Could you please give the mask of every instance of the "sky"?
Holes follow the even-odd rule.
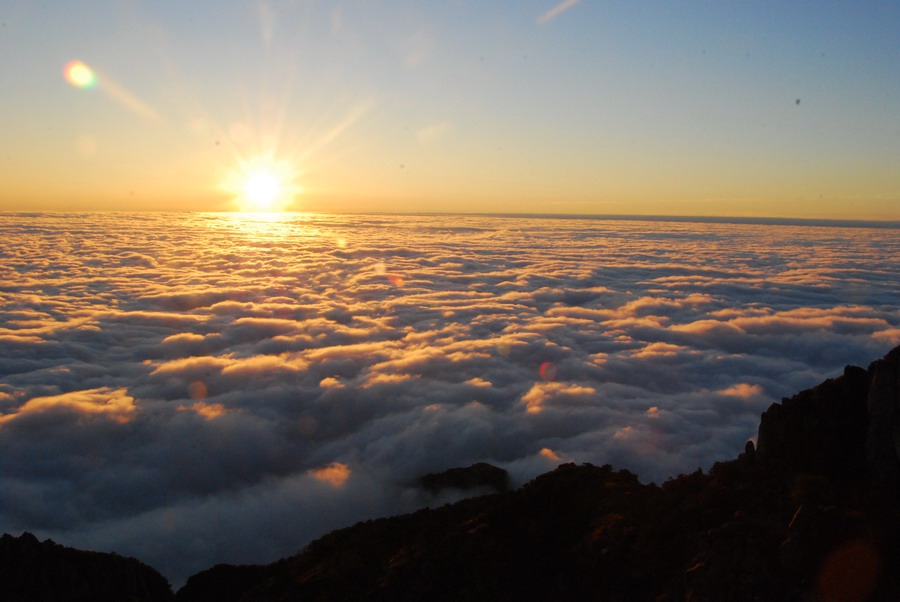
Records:
[[[896,229],[588,219],[373,215],[105,212],[0,215],[0,532],[30,532],[68,546],[133,556],[160,570],[177,588],[189,575],[218,563],[264,563],[289,555],[330,530],[455,499],[450,492],[433,497],[415,486],[418,476],[486,461],[508,471],[515,487],[565,462],[609,464],[655,482],[735,458],[756,435],[761,413],[773,403],[841,374],[847,364],[866,366],[900,343],[900,240]]]
[[[0,11],[0,97],[5,121],[0,150],[0,210],[285,210],[331,212],[432,212],[760,216],[900,220],[900,35],[900,6],[895,2],[496,1],[382,2],[225,1],[213,3],[138,0],[59,3],[9,0]]]

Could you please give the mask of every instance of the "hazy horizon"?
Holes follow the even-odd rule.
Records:
[[[306,211],[300,210],[256,211],[223,210],[219,211],[151,209],[138,211],[123,209],[94,210],[34,210],[0,211],[0,214],[20,215],[117,213],[122,214],[216,214],[240,216],[255,216],[259,219],[278,221],[294,215],[353,216],[464,217],[580,220],[639,221],[685,223],[707,223],[768,225],[876,228],[900,228],[900,220],[846,219],[835,218],[759,216],[713,215],[616,214],[539,213],[493,212],[433,212],[349,211]]]

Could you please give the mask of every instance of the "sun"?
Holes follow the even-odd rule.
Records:
[[[267,211],[273,209],[280,197],[283,191],[283,187],[277,176],[271,172],[263,171],[255,171],[248,174],[243,185],[243,195],[244,199],[251,209],[262,211]]]
[[[237,168],[232,171],[223,184],[223,189],[230,194],[237,209],[243,212],[275,213],[289,210],[301,190],[297,183],[297,171],[290,162],[273,160],[269,158],[256,158],[249,160],[239,161]]]

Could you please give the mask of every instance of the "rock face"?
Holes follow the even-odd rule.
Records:
[[[423,489],[432,493],[437,493],[443,490],[454,489],[463,491],[482,490],[486,492],[503,492],[509,489],[509,480],[508,473],[504,470],[489,464],[481,462],[465,468],[455,468],[439,473],[432,473],[421,477],[420,484]]]
[[[324,536],[293,557],[247,572],[245,567],[220,566],[192,578],[176,597],[181,602],[216,600],[243,602],[295,600],[584,600],[731,601],[900,600],[900,516],[898,486],[898,442],[900,438],[900,351],[899,347],[866,369],[848,366],[841,376],[773,405],[762,415],[757,448],[750,443],[737,459],[717,464],[710,471],[678,476],[659,486],[641,484],[633,474],[608,467],[566,464],[520,488],[392,518],[369,521]],[[199,586],[218,582],[243,583],[220,598]],[[435,487],[451,486],[462,470],[435,476]]]
[[[156,571],[134,559],[112,554],[81,551],[59,545],[49,540],[41,542],[33,535],[27,532],[17,538],[5,533],[0,539],[0,600],[11,602],[161,602],[174,600],[174,596],[166,579]]]
[[[881,359],[875,362],[869,367],[870,383],[867,399],[867,408],[870,419],[867,434],[867,469],[870,476],[875,482],[889,490],[900,484],[900,346]]]
[[[866,402],[869,386],[869,374],[861,368],[848,366],[841,377],[830,379],[817,386],[770,406],[761,417],[757,442],[757,454],[759,458],[781,469],[793,472],[812,472],[842,479],[862,477],[865,464],[868,419]]]
[[[900,385],[900,347],[896,347],[883,358],[872,363],[867,370],[849,365],[842,375],[773,405],[761,417],[756,455],[775,469],[791,472],[814,473],[829,477],[844,485],[851,481],[858,486],[864,482],[874,490],[889,494],[900,485]]]

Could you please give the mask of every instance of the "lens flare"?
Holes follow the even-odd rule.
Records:
[[[73,60],[66,64],[63,70],[64,77],[73,86],[82,89],[92,89],[97,87],[107,96],[140,117],[155,120],[161,120],[155,109],[143,101],[134,94],[105,75],[101,85],[96,71],[81,61]]]
[[[557,376],[557,368],[554,363],[549,361],[545,361],[540,365],[539,372],[542,379],[547,382],[550,382],[555,380]]]
[[[97,84],[97,77],[95,73],[91,68],[81,61],[73,60],[66,64],[64,71],[64,76],[69,83],[76,87],[84,89],[93,89]]]

